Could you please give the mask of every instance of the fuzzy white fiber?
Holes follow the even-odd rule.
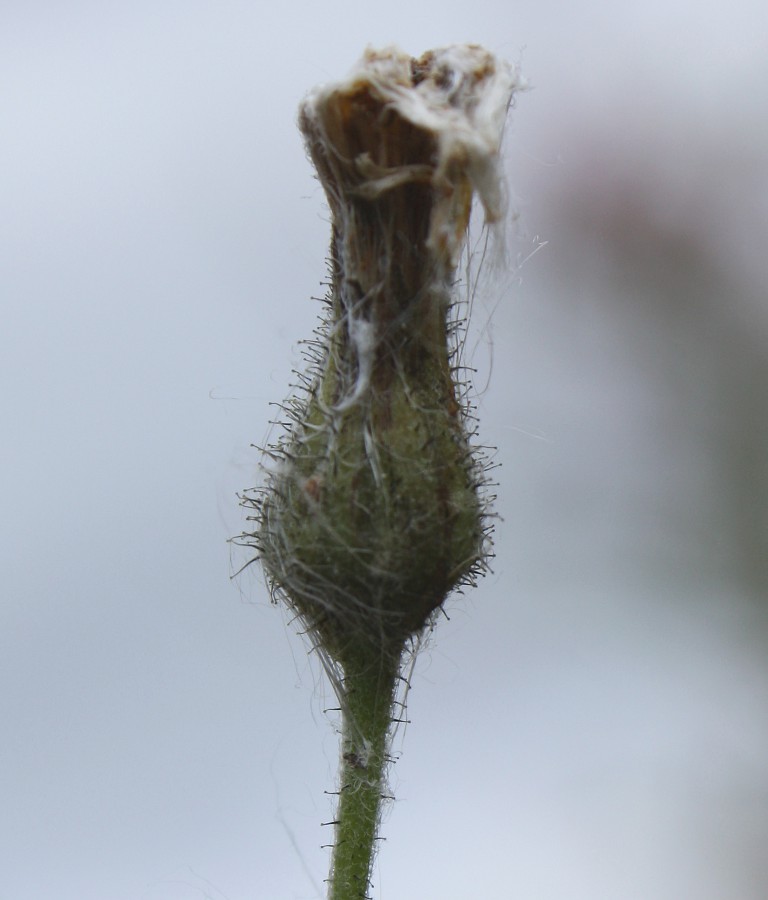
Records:
[[[481,201],[488,224],[499,221],[504,213],[503,179],[499,170],[499,150],[509,106],[515,93],[528,86],[517,68],[497,58],[481,46],[469,44],[449,46],[429,52],[422,80],[414,80],[413,64],[426,62],[426,57],[416,61],[395,47],[378,50],[369,48],[345,80],[319,86],[310,93],[303,104],[302,115],[318,122],[318,112],[333,93],[351,93],[364,86],[405,120],[433,135],[437,148],[436,166],[410,166],[391,170],[375,167],[367,157],[356,160],[358,171],[369,177],[360,191],[371,198],[406,181],[429,180],[438,188],[451,184],[451,173],[456,167],[465,174]],[[442,211],[434,217],[428,244],[445,252],[455,261],[465,236],[463,227],[457,230],[451,208],[452,199],[448,189]]]

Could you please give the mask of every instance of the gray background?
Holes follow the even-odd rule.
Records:
[[[306,900],[320,896],[336,760],[330,691],[253,569],[234,584],[228,538],[244,527],[234,494],[258,481],[258,455],[248,445],[262,442],[318,313],[328,229],[326,209],[295,128],[295,110],[306,89],[346,74],[365,46],[395,43],[411,53],[470,39],[521,65],[535,89],[519,98],[507,134],[506,165],[518,221],[508,229],[510,268],[481,280],[471,341],[483,441],[499,447],[499,513],[494,571],[473,594],[455,599],[418,662],[392,783],[398,800],[387,816],[373,894],[379,900],[762,900],[768,893],[768,659],[767,594],[768,324],[765,240],[768,223],[768,20],[762,0],[715,3],[514,2],[258,3],[219,2],[31,3],[0,7],[0,347],[2,432],[0,546],[0,899],[5,900]]]

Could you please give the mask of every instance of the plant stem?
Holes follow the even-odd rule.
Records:
[[[335,842],[331,870],[329,900],[363,900],[369,896],[368,890],[374,857],[388,757],[388,740],[394,696],[399,672],[399,653],[393,658],[353,659],[345,663],[344,698],[342,705],[342,740],[340,796],[336,819]]]

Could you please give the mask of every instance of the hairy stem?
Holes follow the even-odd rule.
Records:
[[[367,897],[375,851],[388,759],[389,731],[392,720],[392,710],[399,670],[399,659],[353,659],[345,664],[342,747],[340,781],[340,796],[335,825],[335,842],[331,870],[329,900],[362,900]]]

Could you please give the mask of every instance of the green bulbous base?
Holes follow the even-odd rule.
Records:
[[[285,447],[285,462],[272,477],[271,489],[263,505],[259,541],[262,560],[274,584],[320,639],[320,645],[340,662],[355,645],[368,645],[385,654],[399,653],[406,639],[417,633],[458,583],[471,577],[484,557],[481,505],[476,467],[471,458],[446,359],[426,358],[415,382],[394,379],[384,395],[372,388],[365,400],[335,414],[326,409],[319,398],[334,391],[325,379],[308,402],[304,432]]]

